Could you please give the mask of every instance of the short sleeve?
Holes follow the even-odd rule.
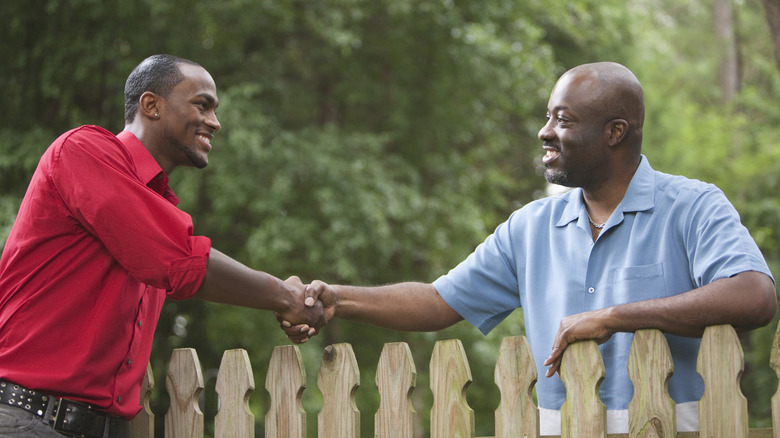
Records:
[[[501,225],[465,260],[445,275],[437,279],[433,284],[438,292],[449,306],[486,335],[499,323],[520,306],[519,289],[511,245],[509,218],[507,222]]]

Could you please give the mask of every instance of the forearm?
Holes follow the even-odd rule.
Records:
[[[286,284],[278,278],[264,272],[254,270],[236,261],[224,254],[212,248],[209,257],[206,275],[195,297],[209,301],[245,307],[283,312],[290,307],[291,292]]]
[[[691,337],[701,337],[707,326],[731,324],[738,330],[748,330],[768,324],[774,316],[777,302],[774,284],[768,276],[750,270],[729,278],[721,279],[699,288],[674,296],[625,304],[568,316],[562,319],[552,347],[552,352],[543,364],[550,366],[546,374],[549,378],[559,369],[563,352],[571,343],[587,339],[604,342],[617,332],[634,332],[641,329],[658,329],[666,333]]]
[[[367,287],[332,285],[338,298],[335,304],[335,316],[346,319],[396,330],[411,331],[436,331],[451,326],[462,319],[441,297],[431,284],[409,282],[375,287]]]
[[[776,308],[776,295],[774,284],[767,275],[751,271],[739,274],[733,277],[719,280],[694,290],[675,296],[638,302],[611,307],[605,310],[606,324],[610,326],[611,332],[630,332],[645,328],[656,328],[668,333],[685,336],[700,337],[707,326],[725,324],[731,324],[738,330],[748,330],[767,325],[774,316]]]

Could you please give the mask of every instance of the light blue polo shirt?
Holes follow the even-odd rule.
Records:
[[[745,271],[758,271],[772,276],[763,256],[726,196],[714,185],[654,171],[643,157],[622,201],[608,220],[597,241],[593,241],[580,188],[561,195],[535,201],[516,211],[463,262],[433,283],[436,289],[453,309],[486,334],[519,306],[523,311],[527,336],[536,364],[539,380],[536,386],[539,408],[558,410],[565,400],[565,388],[558,376],[546,379],[543,361],[549,356],[561,319],[565,316],[624,303],[675,295]],[[600,388],[600,395],[608,410],[626,410],[634,392],[628,375],[627,362],[633,334],[617,333],[600,346],[607,375]],[[666,335],[674,362],[674,373],[669,385],[669,393],[678,404],[699,400],[703,393],[703,381],[695,371],[700,339]]]

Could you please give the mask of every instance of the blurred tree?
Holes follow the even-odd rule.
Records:
[[[766,16],[770,31],[770,35],[773,47],[773,51],[775,62],[780,70],[780,0],[762,0]]]

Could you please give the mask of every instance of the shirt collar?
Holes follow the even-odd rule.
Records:
[[[137,174],[140,179],[143,183],[163,196],[175,205],[178,204],[178,199],[168,184],[168,176],[164,173],[159,165],[139,139],[131,131],[122,131],[116,136],[128,150],[135,165]]]
[[[622,219],[623,213],[643,211],[654,208],[654,190],[655,178],[654,171],[645,156],[641,155],[640,163],[631,181],[623,199],[616,209],[620,212],[620,219]],[[581,187],[571,191],[565,195],[568,202],[559,219],[555,226],[563,226],[579,218],[580,212],[585,211],[585,207]]]

